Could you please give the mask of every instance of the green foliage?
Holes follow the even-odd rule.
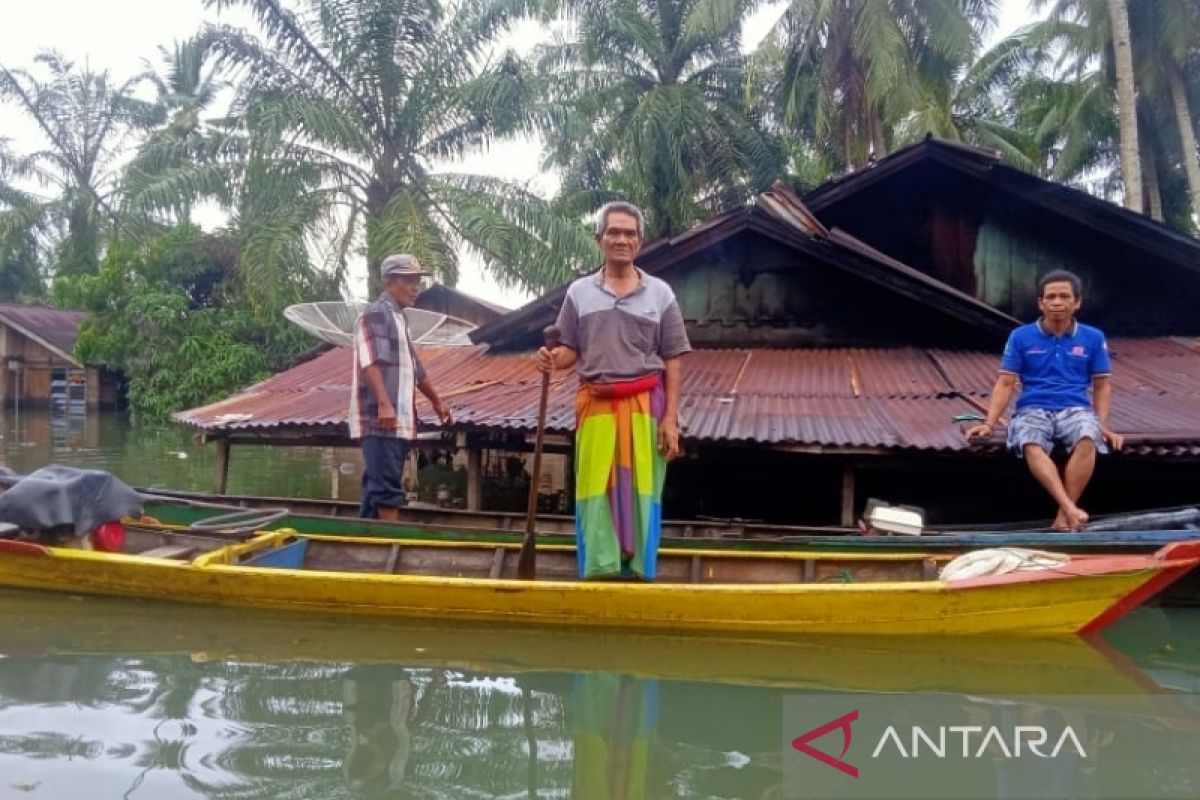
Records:
[[[312,338],[283,319],[280,305],[269,315],[249,301],[238,267],[235,244],[225,237],[206,235],[193,226],[179,226],[146,245],[113,244],[95,275],[60,277],[53,285],[57,305],[90,311],[75,348],[81,361],[123,371],[128,377],[129,404],[135,415],[146,420],[160,420],[179,410],[213,402],[266,377],[312,346]],[[285,302],[297,302],[328,294],[328,287],[300,284],[286,293]]]
[[[547,162],[563,170],[562,192],[557,204],[566,217],[583,217],[606,201],[618,198],[635,202],[646,211],[651,237],[682,231],[710,215],[744,202],[782,173],[784,160],[780,142],[764,133],[759,114],[744,101],[745,61],[740,52],[742,21],[754,4],[748,0],[615,0],[571,0],[565,3],[578,18],[575,37],[538,49],[535,66],[541,85],[541,104],[534,116],[547,140]]]
[[[574,232],[546,202],[505,181],[441,173],[436,164],[484,149],[494,139],[527,130],[532,88],[514,55],[494,52],[497,37],[533,5],[525,0],[464,0],[460,2],[381,0],[296,0],[285,5],[273,0],[208,0],[211,7],[239,6],[254,18],[261,35],[215,25],[202,31],[203,53],[239,87],[235,102],[224,125],[186,137],[159,135],[143,153],[128,184],[130,206],[144,213],[177,213],[199,198],[216,199],[232,212],[243,243],[243,267],[269,297],[306,265],[313,245],[326,255],[325,268],[344,279],[349,255],[365,249],[373,286],[382,257],[399,249],[412,253],[451,286],[458,277],[460,248],[473,249],[500,283],[541,291],[595,258],[595,248],[580,223]]]
[[[0,196],[0,240],[4,231],[37,221],[42,227],[42,244],[59,275],[94,274],[105,239],[121,226],[115,198],[121,162],[129,143],[127,137],[152,125],[160,114],[159,106],[134,97],[145,75],[116,83],[107,71],[80,67],[54,51],[45,51],[36,57],[37,71],[9,68],[0,62],[0,102],[20,112],[35,126],[49,146],[9,163],[6,170],[38,184],[41,195],[26,194],[20,204]]]

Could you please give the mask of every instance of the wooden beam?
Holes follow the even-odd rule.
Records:
[[[467,460],[466,507],[468,511],[480,511],[482,507],[482,450],[475,447],[468,449]]]
[[[214,492],[217,494],[225,494],[226,492],[231,443],[229,438],[222,438],[217,440],[217,457],[215,466],[214,485]]]
[[[841,525],[845,527],[853,527],[855,523],[854,513],[855,509],[855,472],[853,467],[846,464],[843,468],[842,481],[842,492]]]

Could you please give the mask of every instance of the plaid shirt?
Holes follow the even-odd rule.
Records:
[[[426,374],[408,334],[408,326],[401,307],[385,292],[360,315],[355,325],[354,359],[350,407],[348,417],[351,438],[357,439],[366,436],[381,436],[412,439],[416,434],[415,394],[417,385],[425,379]],[[376,365],[381,373],[384,385],[396,411],[397,424],[395,431],[385,431],[379,427],[379,402],[361,372],[370,365]]]

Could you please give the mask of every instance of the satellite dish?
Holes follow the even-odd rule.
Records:
[[[291,305],[284,310],[285,317],[320,339],[335,346],[353,347],[354,326],[359,315],[368,307],[368,303],[357,301],[326,301]],[[466,321],[443,314],[416,308],[407,308],[403,312],[408,323],[409,335],[414,343],[450,346],[469,346],[473,345],[468,335],[476,326]]]

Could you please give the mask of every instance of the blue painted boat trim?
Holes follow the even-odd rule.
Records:
[[[309,544],[309,539],[299,539],[286,545],[259,554],[247,560],[242,564],[260,567],[290,569],[302,569]]]

